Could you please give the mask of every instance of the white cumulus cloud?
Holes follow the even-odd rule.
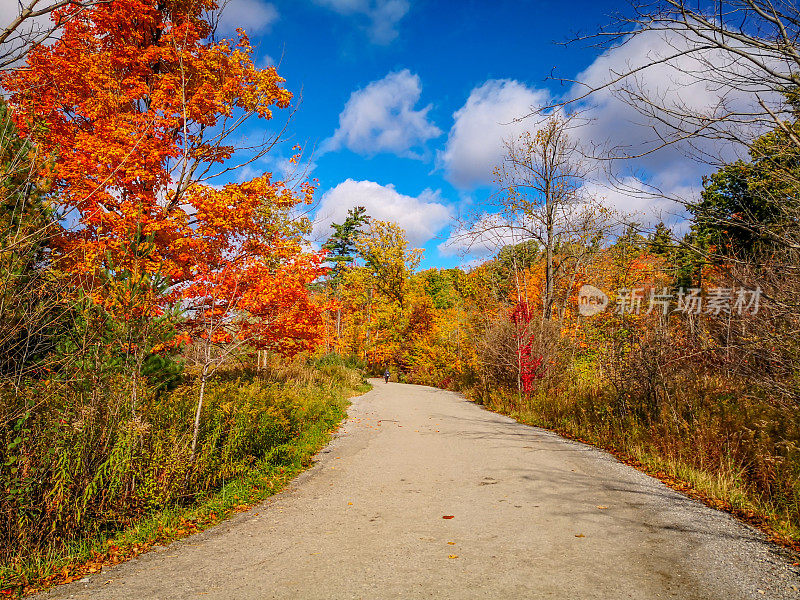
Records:
[[[740,68],[730,55],[691,46],[693,42],[667,31],[650,31],[637,36],[599,56],[573,79],[579,82],[560,98],[551,97],[548,92],[514,80],[490,80],[472,90],[464,105],[455,112],[446,147],[438,156],[438,165],[451,183],[464,191],[492,183],[492,170],[503,161],[505,153],[504,141],[537,128],[540,117],[523,118],[535,109],[580,96],[590,88],[599,88],[620,75],[649,63],[654,65],[638,71],[631,77],[594,93],[570,107],[580,113],[579,120],[571,124],[570,136],[577,139],[587,154],[609,152],[616,156],[636,156],[623,161],[595,163],[598,167],[613,166],[616,176],[610,179],[599,167],[583,191],[619,212],[649,222],[663,217],[665,221],[679,222],[684,212],[681,202],[697,198],[702,175],[709,173],[719,161],[726,162],[746,155],[744,146],[713,139],[697,139],[663,145],[672,133],[667,125],[637,110],[622,100],[627,90],[643,90],[660,104],[681,111],[712,116],[730,111],[742,114],[758,110],[756,94],[775,107],[781,100],[754,82],[749,87],[738,81],[727,82],[707,75],[716,66],[720,73],[734,72]],[[741,135],[745,138],[759,133],[757,128],[751,127]]]
[[[484,213],[472,223],[460,223],[450,231],[448,238],[437,246],[440,255],[448,257],[459,256],[466,258],[468,262],[472,260],[483,260],[498,252],[503,246],[512,245],[525,241],[527,236],[520,230],[512,226],[508,219],[498,213]]]
[[[356,181],[348,179],[323,194],[315,219],[313,237],[318,240],[325,240],[332,232],[331,223],[343,223],[350,208],[364,206],[368,215],[374,219],[395,222],[405,229],[410,243],[415,246],[421,246],[430,240],[451,221],[451,209],[444,204],[438,192],[426,189],[417,197],[400,194],[393,185],[383,185],[370,181]]]
[[[720,139],[695,139],[662,146],[664,141],[676,138],[675,130],[666,123],[681,126],[680,120],[665,113],[658,114],[662,122],[650,115],[650,109],[640,100],[635,101],[644,107],[644,114],[623,100],[631,93],[642,93],[656,103],[679,114],[706,115],[710,124],[718,116],[730,113],[751,113],[759,111],[757,95],[774,106],[777,99],[774,93],[740,81],[725,82],[710,72],[729,73],[740,71],[744,77],[746,67],[738,64],[730,54],[714,50],[700,49],[703,45],[666,30],[645,32],[597,57],[590,66],[575,77],[582,84],[574,86],[569,97],[578,97],[591,88],[599,88],[627,72],[636,71],[634,75],[593,93],[581,105],[590,120],[580,133],[582,138],[601,147],[613,148],[616,155],[635,155],[652,152],[633,161],[637,168],[645,169],[668,185],[680,185],[709,171],[707,162],[730,161],[740,157],[743,147]],[[742,124],[742,137],[759,134],[755,128]],[[693,155],[700,160],[689,160],[686,155]],[[647,63],[653,66],[638,70]]]
[[[369,37],[375,44],[388,44],[398,36],[397,25],[407,13],[410,7],[409,0],[315,0],[317,4],[329,8],[342,15],[357,17],[366,21],[366,26]]]
[[[505,153],[504,140],[509,140],[530,128],[530,122],[514,120],[530,113],[531,109],[545,105],[551,100],[548,91],[530,88],[515,80],[490,80],[472,90],[464,106],[454,113],[454,123],[450,131],[445,150],[439,154],[439,164],[443,167],[447,179],[457,187],[464,189],[492,183],[492,170],[501,164]]]
[[[711,73],[738,73],[747,78],[746,66],[739,64],[731,54],[703,48],[704,44],[665,30],[644,32],[598,57],[575,78],[582,84],[574,86],[568,97],[577,98],[589,88],[600,88],[623,73],[635,71],[634,75],[593,93],[579,106],[588,121],[574,131],[588,151],[637,158],[615,161],[616,183],[612,186],[601,178],[586,183],[585,191],[617,211],[646,224],[652,224],[661,220],[678,227],[686,214],[684,203],[698,199],[702,176],[714,170],[719,163],[746,157],[745,146],[712,136],[716,139],[694,138],[664,145],[664,141],[679,137],[669,123],[672,118],[664,112],[659,115],[663,122],[649,114],[650,109],[645,106],[644,114],[623,100],[630,92],[643,94],[662,106],[681,114],[706,115],[710,124],[722,113],[758,113],[758,97],[775,107],[781,100],[754,80],[745,85],[741,80],[723,81],[723,77]],[[758,123],[736,125],[743,140],[763,132]],[[681,126],[677,118],[672,125]]]
[[[612,183],[598,179],[586,182],[581,191],[584,200],[602,205],[613,210],[613,219],[623,222],[635,222],[647,227],[652,227],[661,222],[671,227],[679,229],[687,214],[683,204],[674,199],[687,199],[696,198],[699,193],[699,186],[686,186],[677,184],[667,190],[667,194],[663,194],[633,175],[627,175]]]
[[[394,153],[403,156],[420,157],[413,149],[422,147],[429,140],[442,134],[441,130],[428,120],[428,113],[431,107],[416,108],[422,92],[421,83],[418,76],[405,69],[373,82],[352,94],[339,117],[339,127],[323,146],[323,151],[336,150],[345,147],[360,154],[371,155],[383,152]]]
[[[274,4],[260,0],[230,0],[222,5],[222,10],[220,14],[218,27],[220,32],[225,35],[231,35],[235,33],[237,28],[242,28],[249,34],[268,32],[274,22],[278,20],[280,14]]]

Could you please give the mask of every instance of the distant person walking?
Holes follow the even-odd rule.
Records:
[[[387,367],[386,369],[383,376],[384,376],[385,382],[386,383],[388,384],[390,376],[390,371]]]

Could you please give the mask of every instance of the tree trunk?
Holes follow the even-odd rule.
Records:
[[[371,341],[371,314],[372,292],[371,286],[368,290],[367,299],[367,322],[366,341],[364,351],[364,358],[368,365],[370,360],[368,360]]]
[[[208,364],[204,365],[201,377],[201,384],[199,397],[194,422],[194,427],[191,451],[191,461],[194,462],[196,454],[196,450],[199,431],[201,413],[204,399],[204,395],[208,373]]]
[[[551,318],[554,292],[554,279],[555,275],[553,262],[554,248],[554,222],[555,218],[554,211],[554,203],[548,186],[546,197],[546,226],[547,230],[545,288],[545,294],[543,306],[543,319],[548,320]]]

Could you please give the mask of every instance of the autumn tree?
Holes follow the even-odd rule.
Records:
[[[298,202],[309,201],[314,189],[304,184],[297,188],[265,174],[240,183],[224,183],[231,171],[260,158],[276,143],[275,136],[239,148],[236,143],[250,119],[271,119],[275,108],[289,108],[292,97],[274,67],[259,69],[253,64],[251,44],[242,30],[235,40],[214,40],[208,12],[217,9],[216,0],[116,0],[82,8],[68,3],[52,12],[53,18],[65,24],[53,45],[40,45],[29,53],[27,68],[3,74],[17,128],[47,158],[40,173],[51,182],[53,203],[58,215],[57,228],[50,240],[53,265],[72,288],[71,304],[81,308],[84,347],[70,347],[87,353],[92,403],[102,387],[98,379],[112,349],[126,358],[118,367],[130,374],[131,411],[137,407],[141,372],[148,357],[182,339],[195,340],[200,386],[194,421],[193,456],[200,428],[205,383],[219,365],[239,350],[257,348],[289,355],[313,347],[319,336],[322,309],[311,297],[308,285],[323,273],[319,256],[302,252],[300,239],[308,225],[293,221],[290,212]],[[170,311],[177,313],[171,329],[157,326]],[[189,337],[172,339],[180,326]]]
[[[609,214],[583,196],[583,183],[588,171],[574,139],[569,136],[572,121],[553,114],[536,133],[526,133],[506,143],[507,153],[503,163],[495,170],[499,191],[488,205],[494,212],[488,212],[485,207],[459,224],[455,238],[469,249],[478,245],[510,249],[502,254],[512,271],[517,302],[528,301],[523,275],[532,258],[531,251],[537,251],[543,263],[543,288],[540,294],[543,320],[549,320],[553,315],[559,280],[570,277],[579,264],[584,264],[607,228]]]
[[[556,254],[558,246],[566,241],[571,232],[586,168],[580,161],[575,142],[569,135],[569,121],[553,116],[535,133],[526,133],[507,143],[507,156],[498,170],[498,179],[504,194],[502,210],[508,221],[523,232],[526,237],[535,241],[542,247],[545,261],[545,275],[543,299],[543,318],[550,319],[553,309],[557,273]]]
[[[353,264],[357,255],[357,242],[363,233],[361,228],[369,223],[370,219],[364,207],[359,206],[350,209],[342,224],[332,223],[334,232],[322,247],[326,253],[326,259],[332,266],[328,283],[332,289],[337,300],[341,300],[341,287],[345,270]],[[337,304],[336,313],[336,336],[337,342],[341,334],[341,321],[342,315],[341,306]]]
[[[288,107],[291,97],[274,68],[259,70],[252,64],[250,44],[242,33],[237,42],[207,42],[210,29],[202,15],[217,5],[211,0],[196,2],[177,0],[156,4],[145,0],[123,0],[100,4],[72,16],[55,45],[38,47],[28,55],[29,68],[5,74],[3,84],[10,92],[16,123],[22,135],[30,134],[42,153],[54,157],[46,173],[52,177],[62,219],[73,224],[57,241],[61,267],[82,278],[100,277],[98,269],[127,268],[135,263],[150,271],[160,270],[174,281],[190,276],[193,261],[205,259],[211,249],[195,242],[197,225],[216,226],[224,238],[224,231],[241,223],[226,223],[232,212],[229,198],[199,193],[197,184],[231,169],[227,159],[236,158],[236,148],[228,139],[251,117],[271,118],[273,107]],[[67,5],[54,13],[54,19],[73,10]],[[229,205],[209,205],[208,197]]]
[[[327,307],[309,295],[309,286],[326,272],[319,255],[303,253],[298,246],[301,240],[296,232],[291,232],[292,224],[285,211],[272,217],[279,222],[280,228],[272,232],[270,243],[258,250],[245,243],[237,252],[229,252],[208,267],[177,293],[187,313],[186,330],[194,342],[188,356],[199,368],[199,391],[194,420],[191,454],[195,455],[207,382],[221,366],[252,351],[263,351],[289,358],[302,351],[313,351],[321,336],[322,313]]]
[[[359,354],[358,349],[362,348],[371,366],[376,368],[389,362],[397,362],[401,353],[400,345],[403,328],[407,325],[412,303],[411,299],[414,286],[412,276],[422,257],[422,250],[410,248],[403,229],[397,224],[373,220],[368,231],[357,240],[356,248],[364,265],[349,269],[345,273],[342,288],[342,301],[349,320],[349,346],[352,352]]]
[[[393,222],[372,221],[370,231],[358,241],[357,248],[371,277],[371,281],[375,288],[387,298],[396,303],[401,310],[405,307],[410,277],[420,263],[423,253],[422,249],[410,248],[403,229]]]
[[[14,119],[23,136],[29,136],[41,153],[52,158],[42,173],[53,181],[53,192],[62,227],[53,241],[55,261],[77,286],[91,293],[99,303],[116,273],[129,272],[141,282],[164,278],[169,287],[192,281],[228,252],[249,240],[264,244],[257,214],[271,205],[285,207],[310,196],[312,189],[303,186],[299,195],[267,174],[246,183],[214,188],[205,183],[263,155],[275,141],[272,137],[242,153],[231,140],[251,118],[271,119],[273,109],[289,107],[291,96],[273,67],[261,71],[252,63],[252,48],[243,32],[236,41],[209,41],[211,29],[205,13],[216,8],[214,0],[153,2],[146,0],[119,0],[82,10],[68,4],[53,12],[53,18],[67,21],[58,40],[52,46],[39,46],[28,55],[28,68],[6,73],[2,83],[11,93]],[[121,318],[136,307],[117,306]]]

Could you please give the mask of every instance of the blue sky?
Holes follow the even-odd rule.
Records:
[[[522,131],[529,125],[511,122],[531,107],[571,94],[570,86],[548,79],[550,75],[599,82],[612,69],[640,59],[659,43],[645,38],[634,46],[602,55],[588,44],[559,45],[577,32],[589,32],[608,22],[610,12],[627,10],[625,3],[531,1],[337,0],[232,0],[224,13],[222,29],[243,26],[250,34],[261,64],[277,63],[287,86],[303,101],[287,132],[287,141],[253,170],[279,170],[293,143],[305,147],[310,177],[319,179],[316,237],[325,237],[331,219],[339,223],[349,207],[363,203],[374,217],[399,221],[415,244],[427,249],[423,266],[454,266],[464,260],[453,247],[445,246],[453,214],[479,209],[491,191],[491,170],[502,158],[502,140]],[[695,190],[704,169],[688,165],[684,157],[673,151],[639,167],[654,181],[673,190]],[[593,105],[595,121],[587,135],[638,139],[629,110],[607,96],[598,96]],[[641,199],[629,199],[616,192],[597,192],[615,208],[648,211],[654,208]],[[653,73],[654,85],[662,85],[669,75]],[[707,100],[702,93],[696,93],[698,103]]]

